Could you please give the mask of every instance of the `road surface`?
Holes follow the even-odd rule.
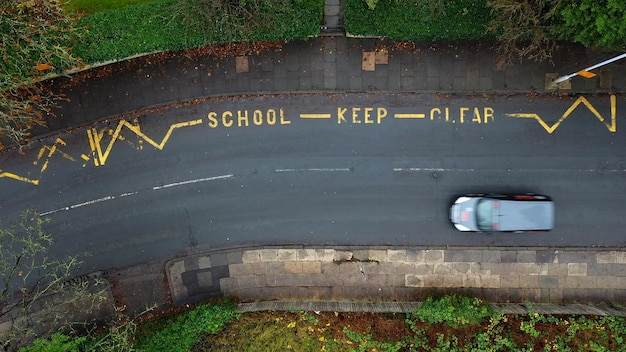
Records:
[[[4,153],[0,162],[0,219],[10,219],[23,208],[34,207],[52,219],[47,228],[58,241],[55,251],[88,254],[85,271],[128,266],[156,257],[171,257],[190,250],[254,244],[359,245],[566,246],[623,246],[623,196],[626,192],[626,138],[620,130],[625,103],[624,96],[448,96],[425,94],[356,94],[267,96],[215,99],[162,107],[42,140],[21,155],[16,152]],[[448,220],[448,209],[455,196],[466,192],[537,192],[552,196],[556,204],[556,230],[547,233],[514,235],[472,234],[456,232]]]

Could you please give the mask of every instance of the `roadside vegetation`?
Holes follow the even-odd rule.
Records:
[[[384,36],[397,40],[421,41],[426,40],[474,40],[483,39],[494,40],[496,49],[500,54],[498,64],[503,67],[522,60],[533,60],[540,61],[549,60],[557,47],[559,41],[576,42],[590,48],[598,47],[622,51],[626,45],[626,28],[623,24],[626,20],[626,2],[618,0],[436,0],[407,1],[377,0],[346,0],[345,17],[345,27],[347,32],[355,35],[369,35]]]
[[[41,217],[33,210],[26,210],[11,222],[0,224],[0,351],[13,351],[39,336],[48,336],[57,331],[73,331],[77,333],[84,333],[95,327],[93,316],[107,314],[106,305],[112,306],[112,302],[107,302],[106,287],[101,279],[95,275],[88,275],[78,278],[73,277],[81,264],[80,256],[74,255],[64,257],[51,255],[55,239],[43,229],[49,218]]]
[[[130,5],[153,1],[151,0],[101,0],[97,1],[91,0],[72,0],[65,3],[63,9],[64,13],[72,14],[89,15],[107,10],[115,10]]]
[[[86,28],[86,34],[73,46],[74,54],[83,59],[87,63],[95,63],[121,59],[139,54],[166,51],[174,51],[230,42],[245,42],[275,41],[293,39],[304,39],[318,34],[322,15],[323,0],[308,0],[293,2],[277,0],[250,0],[243,2],[230,2],[218,0],[156,0],[127,6],[117,9],[98,12],[81,18],[76,24],[80,28]]]
[[[362,0],[346,0],[344,25],[347,32],[353,35],[374,36],[382,36],[397,40],[424,41],[445,40],[475,40],[485,38],[487,31],[487,25],[491,18],[489,10],[486,6],[485,1],[463,0],[447,1],[443,0],[413,1],[399,1],[379,0],[373,7]]]
[[[534,312],[531,303],[526,303],[530,310],[529,315],[510,315],[492,310],[491,306],[477,298],[452,295],[428,299],[412,313],[390,313],[382,314],[351,312],[270,311],[236,314],[236,304],[228,299],[191,308],[140,323],[126,322],[122,326],[133,324],[131,329],[118,329],[122,334],[112,330],[94,337],[81,337],[74,339],[58,333],[52,339],[41,339],[21,352],[58,351],[170,351],[174,352],[201,351],[312,351],[492,351],[623,351],[626,344],[626,319],[620,317],[558,316],[545,315]]]

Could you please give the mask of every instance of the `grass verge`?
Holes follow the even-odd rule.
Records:
[[[152,1],[150,0],[72,0],[67,2],[64,6],[65,11],[72,13],[80,13],[84,14],[89,15],[106,10],[114,9],[118,9],[128,5]]]
[[[98,351],[120,351],[120,346],[127,346],[122,350],[187,352],[192,351],[357,351],[536,351],[623,351],[626,344],[626,318],[610,316],[561,316],[545,315],[534,312],[530,303],[525,304],[531,309],[528,315],[509,315],[491,310],[491,306],[477,298],[445,296],[437,299],[429,299],[419,308],[408,314],[399,313],[393,314],[287,311],[269,311],[240,314],[235,312],[237,306],[232,300],[225,300],[188,309],[139,324],[133,336],[122,335],[114,336],[109,332],[105,335],[117,342],[116,348],[102,349]],[[56,334],[51,340],[41,339],[24,351],[30,352],[58,350],[72,346],[81,351],[90,346],[84,337],[73,340]]]

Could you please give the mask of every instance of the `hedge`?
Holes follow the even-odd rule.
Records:
[[[199,29],[187,26],[174,16],[176,12],[174,6],[180,0],[157,0],[151,2],[129,5],[119,9],[107,10],[83,17],[78,21],[77,25],[86,28],[87,32],[73,47],[74,55],[80,57],[88,64],[126,58],[138,54],[162,51],[174,51],[214,44],[242,41],[271,41],[287,39],[301,39],[319,34],[323,11],[324,0],[293,0],[286,3],[290,6],[282,7],[280,13],[269,7],[257,14],[266,23],[272,23],[261,28],[245,28],[245,33],[240,29],[247,24],[237,22],[238,26],[229,26],[221,15],[214,21],[221,24],[212,28],[209,22],[206,28]]]
[[[480,39],[486,37],[486,27],[490,20],[490,12],[484,0],[442,0],[443,7],[431,11],[430,0],[381,0],[377,2],[375,9],[369,9],[364,0],[346,0],[344,12],[345,16],[345,30],[352,35],[366,35],[383,36],[397,40],[412,40],[416,41],[445,39],[454,40],[465,40]]]

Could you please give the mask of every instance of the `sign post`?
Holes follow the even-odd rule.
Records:
[[[591,78],[597,75],[589,71],[594,69],[613,62],[621,59],[626,57],[626,53],[620,55],[610,59],[604,61],[592,66],[586,68],[580,71],[567,75],[559,77],[553,83],[558,84],[568,80],[575,76],[579,75],[587,78]]]

